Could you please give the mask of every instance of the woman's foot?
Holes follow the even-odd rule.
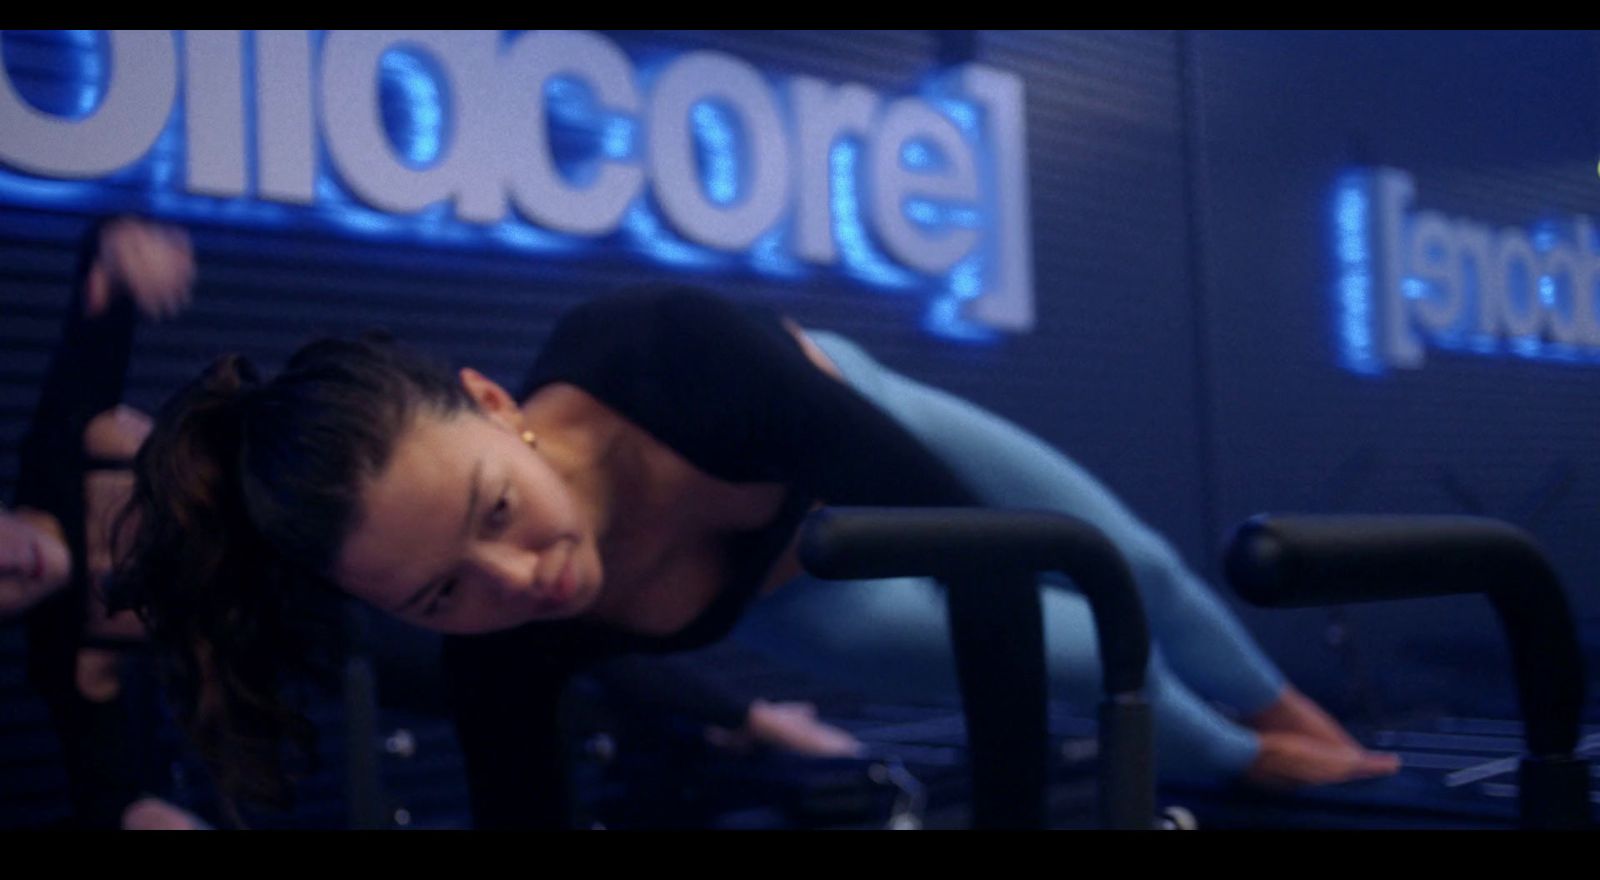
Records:
[[[1295,733],[1265,732],[1260,735],[1260,750],[1245,774],[1246,780],[1266,788],[1291,788],[1309,785],[1323,785],[1391,775],[1398,771],[1400,762],[1397,755],[1369,751],[1359,746],[1331,745],[1323,740]]]
[[[1396,754],[1369,751],[1353,738],[1332,716],[1292,686],[1287,686],[1277,700],[1265,709],[1246,719],[1246,724],[1260,734],[1261,748],[1256,760],[1246,772],[1247,780],[1269,787],[1327,784],[1390,775],[1398,771],[1401,762]]]
[[[1271,705],[1244,720],[1247,726],[1260,733],[1291,733],[1321,741],[1331,746],[1360,749],[1360,744],[1331,716],[1314,702],[1292,686],[1287,686]]]

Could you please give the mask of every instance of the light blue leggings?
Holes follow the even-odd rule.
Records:
[[[1060,511],[1096,525],[1124,554],[1138,584],[1150,625],[1152,652],[1147,691],[1154,710],[1158,767],[1163,780],[1214,783],[1236,778],[1257,755],[1256,735],[1224,716],[1208,699],[1247,715],[1266,707],[1281,693],[1286,680],[1211,590],[1189,570],[1167,542],[1135,518],[1107,489],[1072,461],[1021,429],[963,400],[890,371],[849,340],[826,332],[808,331],[853,387],[913,433],[988,505]],[[824,581],[803,576],[752,606],[733,635],[744,645],[834,680],[868,696],[906,701],[946,701],[957,693],[943,591],[931,580],[911,578],[854,582]],[[1090,711],[1102,695],[1095,629],[1086,599],[1068,589],[1047,589],[1042,598],[1052,695]]]

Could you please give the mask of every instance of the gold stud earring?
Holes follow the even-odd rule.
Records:
[[[523,442],[528,445],[530,449],[537,449],[538,439],[536,433],[531,430],[523,430],[520,436]]]

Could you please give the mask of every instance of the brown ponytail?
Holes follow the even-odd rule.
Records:
[[[296,352],[281,375],[266,384],[242,356],[223,357],[166,404],[136,462],[135,488],[126,513],[130,535],[111,595],[115,606],[136,608],[160,652],[179,719],[210,763],[225,798],[282,807],[291,804],[293,768],[314,758],[314,729],[284,686],[293,681],[329,679],[343,647],[342,596],[327,576],[356,517],[363,481],[382,470],[400,433],[421,408],[449,414],[472,404],[449,370],[389,343],[324,340]]]

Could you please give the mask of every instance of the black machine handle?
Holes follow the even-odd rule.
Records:
[[[1530,535],[1512,525],[1492,519],[1452,516],[1262,516],[1250,519],[1238,528],[1224,558],[1227,577],[1244,599],[1259,606],[1281,608],[1479,593],[1486,595],[1501,622],[1513,659],[1516,688],[1525,722],[1528,758],[1524,760],[1522,795],[1524,823],[1540,827],[1581,827],[1588,823],[1586,762],[1574,760],[1583,703],[1583,660],[1568,602],[1553,568]],[[1539,792],[1549,792],[1567,805],[1553,808]]]
[[[1151,828],[1154,816],[1154,784],[1150,711],[1142,696],[1150,646],[1145,614],[1124,558],[1097,528],[1068,516],[1044,512],[958,508],[824,508],[809,517],[801,538],[800,559],[810,574],[827,579],[867,579],[911,576],[930,577],[945,583],[971,752],[974,783],[974,824],[979,827],[1043,827],[1047,746],[1045,670],[1037,572],[1056,571],[1068,575],[1090,603],[1099,639],[1106,699],[1101,708],[1100,822],[1111,828]]]

